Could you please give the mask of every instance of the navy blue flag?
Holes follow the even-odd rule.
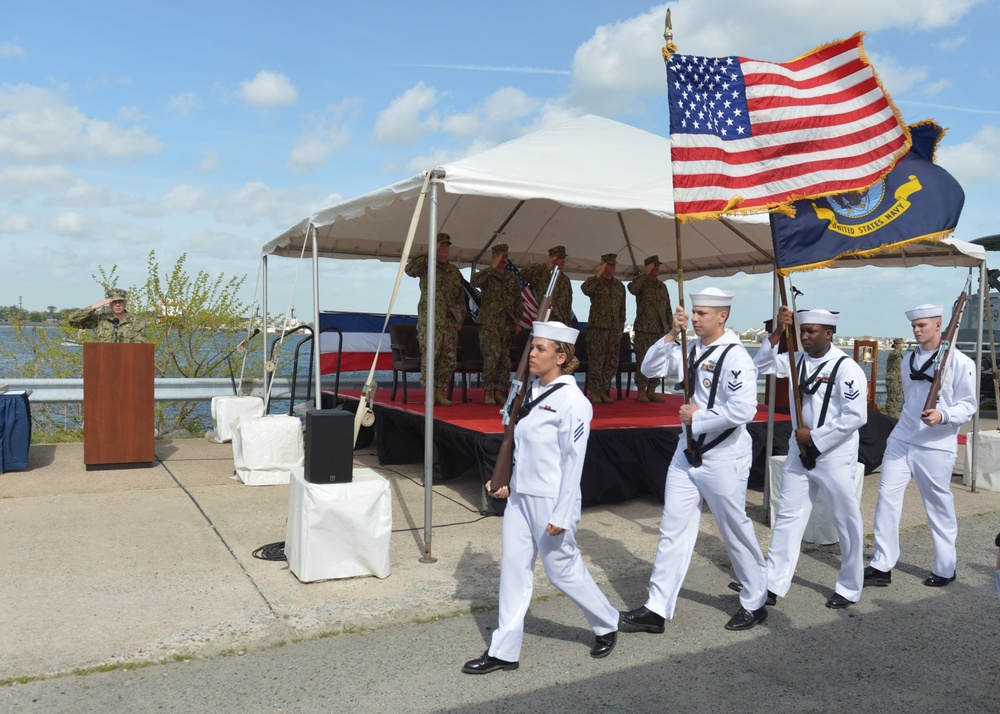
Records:
[[[781,276],[795,271],[821,268],[847,255],[864,256],[890,250],[912,241],[936,241],[946,237],[956,228],[964,202],[964,191],[951,175],[933,162],[934,151],[944,131],[937,123],[928,121],[910,126],[913,147],[888,174],[865,191],[849,192],[793,203],[794,217],[772,212],[770,219],[776,267]]]

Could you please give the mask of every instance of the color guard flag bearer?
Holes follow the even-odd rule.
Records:
[[[692,321],[697,338],[691,344],[687,374],[682,374],[682,348],[674,341],[688,325],[688,315],[681,305],[675,311],[673,329],[648,349],[640,369],[649,378],[673,376],[689,380],[688,392],[693,398],[679,409],[680,420],[690,427],[690,436],[684,432],[668,468],[658,545],[646,605],[622,614],[622,621],[636,629],[654,633],[664,633],[665,620],[672,619],[679,595],[698,537],[703,500],[709,505],[741,586],[740,608],[724,627],[731,630],[747,630],[766,619],[766,564],[746,510],[746,491],[752,457],[750,436],[746,427],[757,411],[757,369],[736,333],[725,328],[734,294],[713,288],[690,295],[693,306]]]
[[[838,532],[842,563],[832,596],[825,602],[828,608],[843,609],[858,601],[863,587],[863,525],[856,485],[859,430],[867,421],[867,376],[856,362],[832,343],[840,313],[817,309],[799,311],[800,341],[804,351],[794,356],[797,373],[802,402],[802,423],[795,423],[782,473],[781,492],[768,555],[768,596],[770,605],[787,594],[797,565],[802,538],[817,496],[822,490]],[[790,374],[788,355],[777,352],[781,336],[793,322],[792,311],[782,305],[778,312],[775,330],[757,352],[754,362],[760,372],[788,378]],[[800,456],[804,447],[808,458]]]

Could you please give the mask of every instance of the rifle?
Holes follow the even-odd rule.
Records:
[[[517,418],[524,400],[529,379],[529,360],[531,348],[531,339],[530,335],[522,354],[515,375],[511,382],[511,388],[506,401],[500,411],[504,427],[504,438],[498,453],[490,483],[492,488],[488,493],[494,493],[501,488],[509,486],[513,466],[514,434]],[[546,292],[541,302],[537,313],[539,321],[548,321],[554,287],[560,271],[558,266],[553,266],[552,273]]]
[[[945,333],[935,359],[935,375],[923,407],[922,415],[931,410],[936,409],[938,399],[944,377],[950,364],[950,359],[956,346],[956,335],[967,300],[967,293],[971,279],[971,274],[967,280],[962,292],[955,303],[952,316]]]
[[[803,427],[802,404],[798,373],[795,362],[795,353],[798,348],[797,336],[791,326],[786,326],[785,330],[786,342],[788,348],[789,378],[792,390],[796,422],[797,426]],[[798,444],[800,459],[806,469],[811,470],[815,468],[817,459],[820,453],[814,445],[804,445]],[[779,275],[779,287],[782,305],[788,305],[784,277]],[[794,295],[791,308],[794,316]]]

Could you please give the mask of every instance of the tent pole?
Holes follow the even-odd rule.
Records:
[[[314,409],[322,409],[321,369],[320,330],[320,310],[318,258],[318,249],[317,232],[315,226],[311,226],[312,246],[313,290],[313,317],[314,321],[313,338],[314,364],[315,372]]]
[[[989,290],[985,258],[980,264],[980,276],[978,300],[979,314],[977,333],[975,382],[976,386],[976,393],[977,407],[973,415],[972,442],[970,464],[970,476],[971,492],[976,493],[977,444],[980,422],[980,411],[978,405],[981,392],[982,362],[982,349],[983,345],[982,328],[984,317],[984,292]],[[991,334],[992,336],[992,312],[990,316]]]
[[[432,528],[434,433],[434,400],[435,392],[434,377],[435,373],[434,360],[435,351],[437,266],[436,253],[436,238],[438,230],[438,182],[444,175],[444,171],[436,170],[432,172],[429,189],[428,230],[428,261],[426,315],[425,396],[424,455],[424,469],[423,480],[425,500],[424,525],[425,552],[419,563],[433,563],[437,560],[432,555]]]
[[[770,459],[773,453],[774,433],[774,424],[777,376],[775,373],[768,381],[767,388],[768,418],[767,422],[766,441],[764,460],[764,468],[763,503],[765,523],[773,527],[770,517],[770,484],[771,480],[770,467]],[[776,269],[773,274],[772,291],[773,315],[776,316],[780,306],[778,276]]]
[[[639,271],[633,249],[623,218],[622,212],[618,210],[617,215],[625,242],[631,261],[634,275],[638,275]]]
[[[263,278],[262,283],[262,308],[263,314],[261,330],[264,336],[262,342],[262,348],[263,388],[264,402],[267,403],[266,395],[268,394],[270,381],[268,372],[266,368],[266,364],[269,358],[267,333],[268,323],[268,257],[265,253],[262,257],[263,264],[262,274]]]
[[[508,224],[518,212],[524,204],[525,200],[520,200],[501,224],[493,233],[491,237],[476,256],[472,260],[473,275],[475,272],[475,266],[486,252],[492,246],[495,241],[503,235],[504,230]]]

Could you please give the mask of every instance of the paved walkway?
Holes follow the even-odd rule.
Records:
[[[407,652],[456,690],[421,704],[410,699],[402,709],[427,711],[465,706],[458,694],[472,679],[454,675],[463,660],[479,655],[495,622],[502,519],[479,515],[479,489],[470,477],[435,486],[433,553],[439,562],[422,565],[424,496],[419,465],[380,470],[391,482],[393,504],[392,575],[382,581],[371,577],[303,584],[282,563],[253,559],[252,550],[285,537],[287,486],[249,487],[233,480],[232,446],[185,440],[156,442],[157,463],[144,469],[85,471],[82,444],[32,446],[30,471],[0,474],[0,538],[9,548],[0,583],[0,681],[43,677],[101,666],[204,658],[236,652],[275,658],[275,645],[304,641],[302,648],[317,647],[331,634],[367,631],[367,639],[336,638],[343,656],[364,658],[366,645],[424,637],[448,647]],[[726,633],[721,626],[739,604],[726,587],[732,573],[714,522],[706,509],[698,545],[673,623],[667,624],[671,654],[657,666],[668,667],[675,657],[693,663],[692,681],[657,682],[667,691],[699,686],[698,664],[733,657],[733,669],[718,673],[738,684],[768,651],[749,646],[769,632],[809,632],[799,639],[809,676],[824,676],[812,658],[858,644],[860,633],[837,622],[859,616],[882,629],[896,627],[893,643],[924,659],[941,641],[928,640],[928,626],[939,636],[970,627],[977,640],[947,642],[948,656],[982,658],[995,683],[998,604],[993,579],[993,536],[1000,527],[1000,494],[980,490],[973,494],[956,479],[952,486],[961,523],[959,581],[941,590],[920,586],[932,561],[926,519],[914,485],[908,490],[903,525],[904,552],[891,588],[867,591],[860,605],[838,613],[822,607],[836,577],[837,546],[807,546],[789,597],[781,601],[766,626],[747,633]],[[590,639],[574,606],[550,586],[539,567],[522,667],[555,667],[544,686],[525,676],[511,692],[511,710],[528,710],[542,702],[559,703],[557,681],[587,681],[586,690],[607,698],[609,674],[627,667],[647,685],[657,669],[642,655],[658,638],[634,634],[627,639],[631,654],[601,670],[578,652]],[[653,497],[585,509],[578,540],[596,579],[617,607],[630,608],[644,602],[662,506]],[[769,539],[760,491],[749,491],[747,506],[765,550]],[[866,477],[863,502],[869,557],[878,473]],[[0,701],[18,702],[46,681],[0,687]],[[571,657],[587,666],[573,673],[539,655],[554,648],[553,658]],[[968,676],[968,665],[936,659],[939,668]],[[356,464],[379,469],[373,452],[356,452]],[[490,677],[473,680],[494,693],[497,683]],[[233,712],[255,710],[235,696]],[[720,656],[719,646],[741,648]],[[158,676],[173,678],[174,664]],[[872,677],[878,673],[858,670],[856,677]],[[880,624],[874,617],[896,613]],[[428,671],[415,667],[418,681]],[[853,700],[842,705],[869,708]]]

